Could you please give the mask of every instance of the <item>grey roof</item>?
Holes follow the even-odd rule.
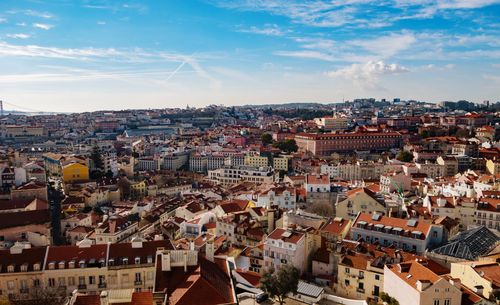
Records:
[[[319,297],[323,292],[324,290],[323,288],[300,280],[298,284],[297,293],[315,298]]]
[[[445,244],[433,250],[432,252],[443,255],[469,260],[475,260],[480,256],[488,254],[500,241],[500,238],[494,233],[484,226],[461,232],[452,238]]]

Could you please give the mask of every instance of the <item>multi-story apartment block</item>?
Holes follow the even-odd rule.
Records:
[[[116,243],[121,242],[126,242],[131,240],[138,231],[138,222],[129,220],[125,217],[113,215],[103,222],[98,224],[99,225],[95,228],[95,232],[93,236],[96,244]]]
[[[257,195],[257,200],[256,202],[257,206],[265,207],[269,207],[277,205],[281,208],[286,209],[296,209],[296,188],[283,186],[277,186],[279,187],[274,187],[260,191]]]
[[[305,151],[309,151],[314,154],[320,156],[327,156],[337,152],[351,152],[357,150],[371,150],[375,151],[380,150],[385,150],[402,147],[402,137],[400,133],[394,132],[387,132],[385,133],[353,133],[311,134],[305,133],[297,134],[295,137],[296,142],[300,150]]]
[[[249,155],[245,156],[245,165],[255,167],[265,167],[269,166],[269,158],[265,156],[264,156]]]
[[[135,166],[135,170],[142,171],[159,171],[163,162],[164,161],[160,158],[155,156],[151,156],[147,157],[142,157],[137,159],[137,162]]]
[[[475,225],[481,225],[486,226],[491,229],[495,229],[500,232],[500,198],[482,197],[478,199],[477,207],[477,211],[475,213]]]
[[[343,218],[348,219],[354,220],[357,216],[359,212],[370,214],[375,213],[381,213],[388,214],[388,209],[382,196],[379,195],[368,188],[364,187],[365,188],[357,188],[347,191],[346,195],[346,199],[336,203],[336,215]]]
[[[76,289],[81,292],[96,293],[108,289],[121,289],[152,290],[155,282],[155,264],[157,249],[175,250],[169,240],[145,242],[138,238],[129,243],[121,244],[107,244],[93,245],[87,240],[82,241],[79,246],[61,246],[33,247],[22,244],[17,244],[9,250],[0,250],[0,260],[2,264],[2,270],[0,270],[0,289],[4,295],[20,296],[28,299],[32,291],[38,289],[58,289],[69,295]]]
[[[398,192],[407,191],[411,189],[411,176],[406,174],[402,171],[398,172],[393,172],[385,174],[380,176],[380,189],[381,193],[385,193],[388,194],[394,192]]]
[[[400,304],[411,305],[458,305],[462,304],[462,291],[451,282],[437,274],[426,266],[426,261],[418,260],[413,260],[393,265],[386,265],[384,268],[384,279],[383,283],[384,291],[392,297],[396,299]]]
[[[292,230],[276,229],[270,233],[265,242],[264,247],[264,261],[265,269],[269,270],[270,268],[279,269],[282,265],[291,264],[302,272],[305,272],[306,252],[306,237],[304,233],[298,232]]]
[[[47,132],[43,126],[39,126],[17,125],[2,125],[0,129],[0,134],[2,138],[10,138],[8,139],[17,138],[26,138],[30,137],[33,138],[46,136]]]
[[[432,224],[414,219],[403,219],[384,216],[378,213],[372,214],[359,213],[351,229],[351,239],[356,240],[362,239],[367,242],[372,243],[377,243],[383,246],[392,246],[407,251],[411,251],[419,254],[424,253],[426,249],[440,245],[444,240],[444,231],[442,226]]]
[[[433,216],[440,217],[444,217],[446,216],[452,219],[460,219],[460,224],[465,228],[475,224],[476,210],[476,205],[474,201],[466,198],[453,197],[437,196],[429,196],[429,195],[424,198],[423,203],[423,207],[427,208],[428,212]]]
[[[450,276],[459,279],[464,286],[465,286],[490,302],[498,304],[500,300],[499,294],[500,292],[500,263],[492,261],[466,261],[468,262],[451,263],[451,269]]]
[[[242,181],[250,182],[258,184],[267,183],[272,183],[278,179],[277,174],[271,167],[256,167],[242,166],[236,167],[230,166],[226,166],[219,169],[208,171],[208,179],[214,182],[225,186],[233,184],[238,183]]]

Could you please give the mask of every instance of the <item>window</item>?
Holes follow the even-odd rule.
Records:
[[[380,280],[380,275],[376,274],[375,276],[375,280]]]
[[[345,269],[345,273],[349,274],[350,273],[350,269],[346,267]]]
[[[53,278],[49,278],[48,281],[48,286],[51,287],[55,287],[55,279]]]
[[[440,300],[439,299],[435,299],[433,303],[433,305],[440,305]]]
[[[350,281],[346,279],[345,282],[345,286],[349,286],[350,285]]]
[[[40,287],[40,280],[38,279],[34,279],[33,282],[33,286],[36,287]]]
[[[22,266],[21,264],[21,272],[27,272],[28,268],[28,265],[27,264],[23,264]]]
[[[135,273],[135,282],[138,283],[136,282],[141,282],[141,274],[142,273],[139,272]]]
[[[70,286],[74,286],[75,284],[75,278],[73,277],[68,277],[68,285]]]
[[[135,257],[135,263],[136,265],[140,265],[141,261],[141,258],[139,257]]]
[[[85,279],[85,277],[84,276],[80,276],[79,279],[79,285],[85,285],[86,284]]]
[[[445,299],[444,301],[444,305],[451,305],[451,299]]]
[[[92,285],[96,283],[95,280],[95,276],[89,276],[89,285]]]

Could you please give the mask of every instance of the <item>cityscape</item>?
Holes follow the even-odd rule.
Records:
[[[496,0],[343,0],[184,0],[180,1],[32,0],[0,2],[0,270],[0,305],[258,305],[500,305],[500,2]]]

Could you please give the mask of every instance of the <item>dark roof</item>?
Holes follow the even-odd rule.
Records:
[[[30,225],[35,224],[40,224],[49,223],[51,219],[50,218],[50,210],[35,210],[33,211],[22,211],[11,213],[0,213],[0,229]]]
[[[21,253],[13,253],[9,250],[0,250],[0,273],[6,273],[9,265],[14,265],[14,272],[21,272],[21,266],[25,264],[27,265],[29,271],[33,271],[33,265],[38,263],[40,266],[40,271],[44,260],[46,252],[46,247],[33,247],[35,248],[22,249]]]
[[[500,242],[500,238],[494,233],[484,226],[461,232],[452,238],[444,245],[433,250],[434,253],[469,260],[475,260],[480,256],[487,254]]]
[[[157,241],[146,241],[142,242],[142,247],[133,248],[132,243],[124,243],[110,244],[109,249],[109,259],[114,259],[114,266],[123,265],[123,258],[128,258],[128,264],[135,264],[135,258],[139,256],[141,264],[146,264],[148,257],[151,257],[153,264],[156,257],[156,252],[158,248],[163,248],[167,250],[173,250],[174,248],[170,240],[161,240]]]

